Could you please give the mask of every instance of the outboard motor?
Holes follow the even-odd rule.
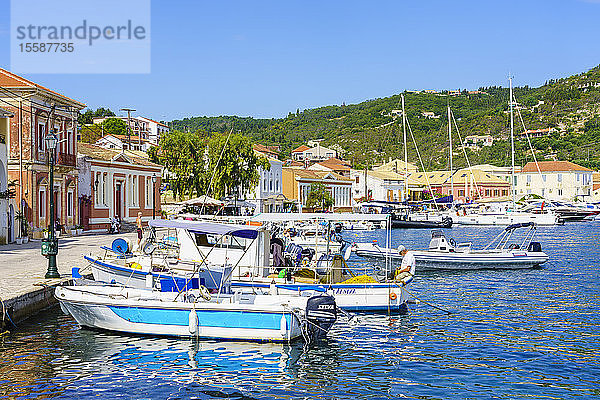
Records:
[[[308,299],[306,307],[306,312],[305,316],[306,320],[303,326],[303,334],[307,340],[312,341],[324,338],[331,327],[337,319],[337,308],[334,297],[329,295],[318,295]]]
[[[337,233],[341,233],[343,229],[343,225],[340,223],[336,223],[334,226],[334,232]]]
[[[528,247],[528,251],[531,252],[542,252],[541,244],[538,242],[531,242]]]

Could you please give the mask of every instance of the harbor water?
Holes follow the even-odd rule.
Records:
[[[73,320],[55,307],[21,324],[18,329],[0,339],[0,398],[129,399],[154,399],[225,398],[248,399],[344,398],[485,399],[561,399],[600,398],[600,222],[583,222],[539,229],[536,237],[551,260],[539,269],[511,271],[479,271],[419,274],[410,290],[420,299],[451,312],[447,314],[422,302],[405,315],[359,314],[349,323],[343,320],[332,329],[328,340],[307,349],[300,341],[289,345],[204,341],[122,335],[79,328]],[[459,242],[472,241],[474,247],[482,246],[502,230],[494,227],[456,227],[445,231]],[[403,245],[410,249],[427,249],[430,232],[426,230],[395,230],[392,235],[392,246]],[[385,231],[344,232],[347,240],[385,242]]]

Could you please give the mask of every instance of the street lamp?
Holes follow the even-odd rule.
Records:
[[[152,218],[154,221],[155,217],[155,205],[156,199],[155,201],[156,191],[155,185],[156,179],[156,175],[154,172],[151,179],[152,181],[152,197],[153,201],[152,205],[153,205],[152,211],[153,213]]]
[[[50,221],[49,238],[42,240],[42,254],[48,258],[48,268],[45,277],[46,279],[53,278],[61,278],[57,268],[56,256],[58,252],[58,240],[55,236],[55,212],[53,179],[54,177],[54,158],[55,152],[58,142],[58,137],[53,132],[45,136],[46,147],[49,153],[49,164],[50,208]]]

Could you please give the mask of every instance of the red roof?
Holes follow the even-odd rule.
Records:
[[[146,117],[141,117],[147,120],[157,124],[168,128],[168,125],[165,124],[154,120]]]
[[[538,163],[540,172],[557,172],[580,171],[586,171],[591,172],[592,170],[568,161],[542,161]],[[528,162],[523,168],[521,172],[539,172],[535,162]]]
[[[311,148],[305,145],[301,145],[301,146],[293,150],[292,153],[303,152],[310,149]]]
[[[271,156],[275,158],[277,158],[279,154],[278,152],[272,149],[261,144],[258,144],[258,143],[253,145],[253,149],[258,152],[266,154]]]
[[[73,99],[61,94],[51,90],[43,86],[28,80],[22,77],[12,73],[0,67],[0,87],[11,88],[37,88],[64,99],[70,102],[75,103],[83,109],[86,105]]]
[[[317,163],[317,164],[335,171],[346,171],[351,169],[349,165],[341,160],[332,157],[327,160],[322,161]]]

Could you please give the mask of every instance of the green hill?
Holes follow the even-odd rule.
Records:
[[[311,139],[324,139],[323,145],[341,149],[343,157],[358,167],[380,163],[391,157],[403,157],[402,118],[392,111],[401,109],[399,94],[348,105],[332,105],[290,113],[287,117],[278,119],[256,119],[249,117],[222,116],[218,117],[194,117],[172,121],[175,129],[226,132],[232,127],[264,144],[281,146],[284,158],[294,148]],[[473,92],[462,91],[459,96],[448,93],[405,92],[405,108],[412,132],[426,169],[446,168],[448,163],[448,121],[446,107],[450,104],[462,138],[468,135],[492,135],[494,144],[476,151],[466,150],[470,163],[490,163],[500,166],[510,165],[510,131],[508,107],[509,89],[504,87],[483,87]],[[587,72],[558,80],[551,80],[539,88],[515,87],[514,92],[520,113],[527,129],[556,128],[550,136],[531,139],[538,160],[549,159],[569,160],[597,169],[600,165],[600,99],[600,65]],[[527,140],[520,138],[515,142],[517,163],[522,164],[533,159]],[[458,134],[453,126],[454,161],[457,167],[466,165]],[[408,132],[409,160],[421,167],[412,137]],[[523,128],[519,115],[515,112],[515,133],[522,132]],[[424,112],[434,112],[435,118],[425,117]]]

